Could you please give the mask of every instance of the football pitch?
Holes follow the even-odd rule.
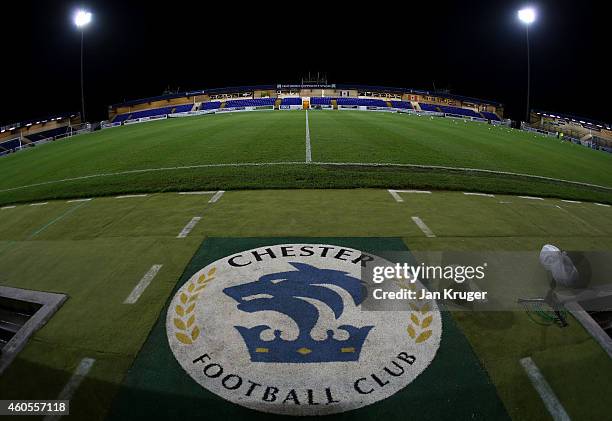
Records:
[[[504,127],[458,120],[387,113],[346,111],[335,112],[311,110],[308,115],[303,111],[232,113],[166,120],[113,128],[37,147],[3,158],[0,185],[0,204],[45,199],[98,196],[130,192],[153,192],[209,189],[328,188],[389,187],[479,191],[495,193],[526,194],[611,202],[612,175],[609,171],[612,156],[566,142]],[[312,163],[306,164],[306,118],[309,122],[309,141]]]
[[[612,155],[531,134],[485,124],[384,113],[313,111],[282,111],[226,114],[167,120],[114,128],[44,145],[0,159],[0,285],[67,294],[68,300],[43,328],[38,331],[0,378],[1,399],[56,399],[64,394],[85,360],[91,365],[71,393],[71,418],[87,420],[153,418],[265,419],[274,416],[230,403],[203,388],[186,375],[168,347],[166,315],[175,310],[171,300],[198,270],[227,255],[263,246],[285,244],[332,244],[362,250],[407,250],[422,261],[436,251],[490,251],[527,253],[529,259],[504,286],[512,294],[544,294],[548,285],[535,285],[527,274],[535,267],[541,246],[550,242],[566,250],[612,250]],[[521,311],[443,312],[441,345],[429,368],[394,396],[339,415],[347,419],[435,419],[547,419],[551,416],[546,403],[519,361],[531,357],[565,411],[573,419],[606,419],[610,414],[603,396],[612,394],[610,357],[571,315],[568,328],[538,325]],[[459,170],[458,167],[517,173],[513,175]],[[420,165],[429,167],[377,166],[372,164]],[[309,142],[312,162],[306,163]]]

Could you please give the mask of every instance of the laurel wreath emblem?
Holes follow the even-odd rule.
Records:
[[[433,316],[431,313],[431,306],[428,300],[418,300],[418,304],[414,302],[409,303],[412,310],[407,328],[408,335],[413,339],[416,344],[422,343],[428,340],[432,335],[433,331],[429,328],[433,320]],[[402,287],[416,292],[416,287],[414,284],[398,283]]]
[[[200,275],[197,279],[189,284],[186,292],[182,292],[179,297],[180,303],[175,308],[175,317],[173,320],[174,325],[179,331],[175,333],[176,338],[182,343],[186,345],[190,345],[194,343],[200,335],[201,331],[199,327],[196,323],[195,314],[193,314],[200,293],[214,278],[216,270],[215,266],[209,270],[207,274]]]

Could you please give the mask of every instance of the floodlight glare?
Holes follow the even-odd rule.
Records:
[[[81,10],[77,11],[74,17],[74,22],[77,27],[81,28],[85,26],[90,23],[92,19],[92,14],[89,12],[84,10]]]
[[[531,8],[525,8],[518,11],[518,17],[523,23],[528,25],[534,22],[536,18],[536,13],[535,9]]]

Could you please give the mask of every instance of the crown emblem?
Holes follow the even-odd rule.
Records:
[[[363,344],[373,326],[356,327],[349,325],[342,325],[337,328],[349,333],[348,339],[338,340],[333,337],[333,330],[328,330],[326,339],[320,340],[312,339],[311,332],[319,318],[318,308],[306,300],[311,299],[324,303],[332,310],[337,320],[345,310],[342,296],[332,289],[324,285],[332,285],[344,289],[351,297],[355,305],[360,305],[365,296],[363,285],[360,280],[341,271],[318,268],[307,264],[294,262],[290,264],[298,270],[264,275],[256,281],[226,288],[222,291],[235,300],[239,310],[251,313],[262,311],[274,311],[287,315],[295,321],[299,329],[298,338],[292,341],[281,339],[281,330],[274,330],[274,339],[265,341],[261,337],[261,333],[272,328],[266,325],[260,325],[250,328],[242,326],[234,326],[243,338],[252,362],[301,363],[358,361]]]

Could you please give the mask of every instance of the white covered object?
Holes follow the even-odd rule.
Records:
[[[577,285],[579,280],[579,273],[568,255],[553,245],[548,244],[544,245],[540,253],[540,261],[544,268],[551,272],[553,279],[559,284],[568,287],[572,287]]]

